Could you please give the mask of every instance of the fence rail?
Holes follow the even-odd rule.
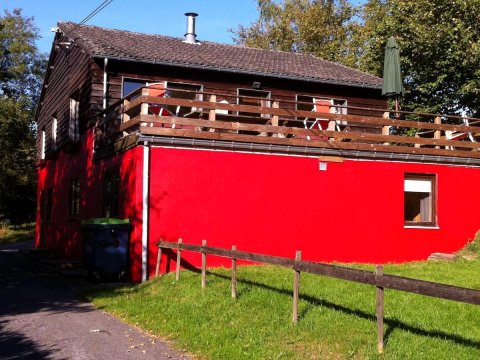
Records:
[[[207,246],[207,242],[203,240],[201,245],[183,243],[180,238],[178,243],[159,241],[157,245],[159,249],[156,268],[156,276],[160,276],[162,249],[177,250],[176,279],[180,279],[180,263],[182,251],[190,251],[202,254],[202,288],[206,287],[206,255],[213,255],[232,259],[232,297],[236,299],[236,287],[237,281],[236,260],[244,260],[259,263],[275,265],[294,269],[293,302],[292,322],[298,322],[298,305],[300,281],[300,273],[303,272],[375,286],[376,290],[376,308],[378,339],[378,351],[383,352],[384,288],[471,304],[480,305],[480,291],[478,290],[405,277],[383,274],[383,265],[377,265],[375,271],[370,271],[348,267],[322,263],[301,260],[301,252],[297,250],[295,259],[249,252],[240,251],[234,246],[230,249]]]

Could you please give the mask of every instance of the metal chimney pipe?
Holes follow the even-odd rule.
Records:
[[[184,42],[193,44],[197,43],[196,39],[195,26],[195,19],[198,15],[197,13],[189,12],[184,14],[187,16],[187,28]]]

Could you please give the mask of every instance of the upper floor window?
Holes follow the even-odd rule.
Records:
[[[51,130],[51,134],[52,150],[56,150],[57,146],[57,117],[55,116],[52,117]]]
[[[434,175],[412,174],[406,174],[404,180],[404,220],[406,226],[436,226],[436,178]]]
[[[313,111],[330,113],[347,115],[347,100],[341,99],[335,99],[318,97],[303,95],[297,95],[297,99],[296,108],[298,110]]]
[[[152,86],[150,92],[150,96],[169,97],[180,99],[203,101],[203,85],[197,84],[178,82],[173,82],[167,81],[159,82],[152,80],[134,79],[124,78],[122,96],[124,97],[138,89],[145,86]],[[182,116],[194,111],[202,111],[199,108],[190,106],[178,105],[157,105],[153,104],[149,107],[149,111],[153,114],[157,115]]]
[[[42,128],[40,134],[40,153],[39,155],[41,160],[45,159],[46,145],[46,133],[45,128]]]
[[[302,95],[296,95],[296,110],[335,114],[347,114],[347,107],[346,109],[347,100],[317,97]],[[341,120],[331,121],[327,118],[321,118],[299,117],[304,123],[304,127],[309,129],[316,128],[323,130],[341,130],[347,124],[346,121]]]
[[[79,93],[78,91],[72,95],[69,100],[70,101],[69,108],[69,126],[68,131],[69,139],[74,142],[79,140],[79,112],[80,104]]]
[[[134,79],[124,78],[123,81],[122,93],[122,97],[124,97],[136,90],[146,85],[148,81],[146,80],[138,79]]]
[[[269,91],[258,90],[252,89],[242,89],[240,88],[237,90],[238,94],[238,105],[248,105],[258,107],[271,107],[271,100],[270,102],[271,94]],[[258,115],[258,113],[243,112],[239,112],[239,115]],[[261,114],[261,117],[270,117],[270,114]]]

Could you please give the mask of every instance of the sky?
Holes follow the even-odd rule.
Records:
[[[196,24],[197,39],[225,43],[232,43],[232,35],[228,30],[243,25],[248,25],[258,17],[257,0],[142,0],[138,1],[126,0],[115,0],[85,24],[146,33],[183,37],[186,30],[186,19],[183,13],[190,12],[195,12],[199,14]],[[51,30],[60,21],[67,21],[80,22],[93,10],[104,1],[102,0],[0,0],[2,11],[21,7],[23,16],[33,17],[42,38],[36,42],[41,52],[49,53],[53,39],[53,34]]]

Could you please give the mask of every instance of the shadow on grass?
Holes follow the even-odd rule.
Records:
[[[384,336],[385,345],[387,345],[390,337],[395,330],[400,330],[412,333],[417,335],[434,338],[440,338],[445,340],[454,342],[461,345],[471,347],[476,349],[480,349],[480,341],[469,339],[462,336],[448,333],[438,330],[427,330],[416,327],[395,318],[384,317],[384,322],[387,326]],[[357,309],[352,309],[329,301],[305,294],[300,294],[300,298],[309,304],[299,313],[299,320],[304,319],[310,310],[317,306],[321,306],[344,314],[358,317],[372,322],[376,322],[376,316],[370,313]],[[244,279],[239,277],[236,282],[261,288],[266,290],[271,291],[290,297],[292,296],[292,291],[277,288],[266,284]],[[224,275],[207,271],[207,274],[212,276],[230,280],[229,276]],[[242,296],[249,291],[244,291],[237,293],[238,297]],[[198,269],[194,272],[201,272]]]

